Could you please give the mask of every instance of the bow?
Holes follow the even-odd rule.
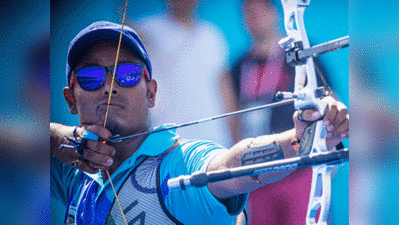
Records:
[[[312,55],[310,54],[306,57],[301,57],[299,53],[303,54],[307,51],[312,52],[315,48],[310,47],[305,28],[303,17],[305,9],[309,4],[311,0],[282,0],[284,12],[284,23],[287,36],[278,43],[286,48],[286,54],[287,62],[295,65],[295,84],[294,93],[280,93],[279,97],[284,99],[291,98],[295,98],[294,104],[296,109],[305,109],[311,107],[315,108],[323,115],[325,114],[326,104],[322,102],[320,98],[324,94],[318,87],[313,58],[316,54]],[[311,224],[326,225],[330,206],[331,188],[331,176],[334,166],[330,165],[319,165],[313,167],[311,191],[306,218],[306,224]],[[320,119],[311,125],[305,133],[301,143],[300,153],[307,154],[311,157],[320,153],[327,152],[326,141],[326,129]],[[341,46],[332,49],[338,49],[349,44],[348,42],[349,38],[347,37],[330,42]],[[310,148],[304,149],[306,145],[312,146]],[[320,210],[320,214],[317,221],[317,214]]]

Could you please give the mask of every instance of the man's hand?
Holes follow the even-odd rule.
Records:
[[[79,155],[76,149],[59,148],[60,145],[56,146],[51,146],[51,148],[58,148],[51,151],[59,160],[65,164],[74,166],[79,169],[86,172],[91,173],[97,173],[99,169],[106,169],[113,164],[113,160],[112,158],[115,154],[115,150],[112,146],[106,145],[106,141],[110,139],[112,135],[109,130],[98,125],[82,125],[77,128],[76,133],[79,141],[84,131],[89,131],[99,136],[99,141],[88,140],[86,147],[83,152],[83,158]],[[67,136],[70,138],[74,139],[73,134],[73,128],[61,125],[58,125],[51,128],[52,133],[51,134],[52,136],[56,134],[60,137]]]
[[[321,100],[327,103],[326,113],[323,119],[323,123],[327,130],[327,136],[326,141],[327,149],[331,149],[341,142],[345,138],[349,138],[349,119],[348,110],[346,106],[342,103],[337,101],[329,96]],[[294,120],[296,132],[299,139],[301,139],[305,129],[311,124],[306,122],[300,121],[298,118],[300,111],[296,111],[294,115]],[[302,118],[307,121],[315,121],[321,117],[320,112],[309,109],[302,111]]]

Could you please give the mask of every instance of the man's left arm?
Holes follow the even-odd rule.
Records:
[[[278,134],[260,136],[255,138],[249,138],[241,141],[232,147],[229,151],[218,156],[213,159],[208,166],[207,171],[238,167],[251,164],[265,162],[265,158],[270,158],[268,161],[281,158],[290,158],[296,156],[296,151],[293,146],[296,141],[301,139],[303,134],[309,123],[303,122],[298,119],[299,112],[297,111],[294,116],[295,129],[289,130],[285,132]],[[274,182],[292,173],[294,169],[274,172],[259,175],[258,177],[243,177],[207,184],[210,191],[217,199],[224,199],[244,193],[249,192],[266,184]],[[347,107],[342,103],[337,101],[330,97],[322,99],[328,104],[325,115],[323,119],[323,123],[327,129],[327,137],[326,141],[327,149],[331,149],[341,142],[345,138],[349,137],[349,117]],[[258,154],[266,154],[262,151],[256,152],[256,149],[263,148],[266,146],[276,153],[261,157],[251,162],[246,160],[246,154],[254,151]],[[319,112],[311,110],[305,110],[302,114],[303,119],[310,121],[316,120],[321,117]]]

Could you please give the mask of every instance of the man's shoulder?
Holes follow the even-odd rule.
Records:
[[[192,140],[182,139],[179,143],[179,145],[174,148],[167,156],[170,159],[174,161],[190,161],[194,159],[196,160],[201,159],[205,159],[221,153],[222,152],[227,151],[227,149],[220,145],[214,142],[207,140],[198,140],[194,139]]]
[[[184,174],[190,174],[196,171],[206,171],[207,167],[214,157],[228,150],[219,145],[211,141],[201,140],[187,140],[179,145],[165,156],[162,161],[161,166],[161,177],[168,176],[175,177]]]
[[[195,149],[199,148],[203,149],[206,148],[225,149],[224,147],[220,145],[215,142],[209,140],[191,139],[192,140],[186,139],[179,139],[178,142],[180,143],[178,147],[185,149],[188,148],[195,148]]]

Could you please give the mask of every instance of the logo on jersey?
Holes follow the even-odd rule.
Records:
[[[68,212],[67,221],[66,219],[66,224],[75,224],[76,220],[77,211],[77,207],[71,206],[70,205]]]

